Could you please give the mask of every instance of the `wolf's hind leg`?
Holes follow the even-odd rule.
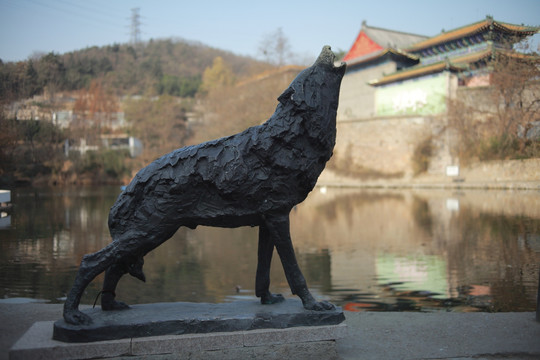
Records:
[[[269,291],[270,279],[270,273],[271,261],[274,249],[274,245],[270,238],[266,225],[262,224],[259,227],[258,261],[256,276],[256,283],[255,287],[256,291],[256,296],[260,298],[262,304],[272,304],[284,301],[282,294],[273,294]]]
[[[110,245],[97,252],[90,254],[84,256],[82,260],[73,286],[68,294],[63,310],[63,317],[67,323],[78,325],[79,324],[88,324],[92,323],[91,317],[79,311],[78,309],[83,292],[92,280],[98,275],[104,271],[115,262],[115,256],[114,247]]]
[[[105,277],[101,294],[101,304],[102,310],[108,311],[109,310],[120,310],[130,308],[127,304],[115,300],[116,294],[116,288],[119,281],[122,276],[129,272],[133,276],[144,282],[145,280],[145,276],[142,269],[144,262],[142,256],[135,261],[127,266],[125,263],[115,263],[108,268],[105,273]]]
[[[106,311],[111,310],[117,310],[126,309],[130,307],[126,304],[115,300],[116,294],[115,292],[118,282],[123,275],[127,273],[127,269],[122,265],[117,263],[112,265],[106,270],[105,275],[101,297],[101,308]]]

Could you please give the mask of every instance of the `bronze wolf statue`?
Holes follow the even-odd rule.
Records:
[[[301,72],[279,98],[275,113],[262,125],[249,128],[238,134],[193,146],[178,149],[158,159],[139,171],[111,208],[108,223],[113,242],[101,250],[84,256],[72,288],[64,305],[63,317],[68,324],[91,324],[91,318],[77,309],[86,286],[97,276],[105,271],[101,303],[103,310],[125,309],[128,305],[115,300],[115,290],[120,277],[128,273],[144,281],[143,256],[167,240],[182,226],[194,229],[199,225],[223,227],[259,226],[258,263],[256,274],[256,294],[264,305],[283,301],[283,297],[269,292],[271,259],[275,247],[279,255],[292,293],[298,295],[306,309],[321,311],[335,309],[329,302],[317,302],[311,294],[297,263],[289,231],[289,214],[293,207],[303,201],[314,187],[319,176],[332,154],[336,135],[336,118],[341,80],[345,72],[346,65],[334,66],[335,57],[329,46],[325,46],[314,64]]]

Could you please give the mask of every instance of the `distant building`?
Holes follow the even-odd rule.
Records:
[[[480,94],[491,82],[491,62],[500,51],[513,56],[523,56],[511,51],[515,44],[538,32],[540,28],[499,22],[488,16],[484,20],[430,37],[368,26],[364,21],[355,41],[343,59],[347,64],[347,70],[342,82],[337,118],[338,133],[331,166],[338,174],[368,179],[381,178],[409,178],[414,175],[415,157],[426,143],[431,150],[427,172],[442,174],[446,167],[460,163],[450,152],[452,135],[447,129],[447,100],[456,95],[474,92]]]
[[[137,138],[130,136],[126,134],[118,134],[116,135],[101,135],[102,147],[105,148],[115,150],[128,150],[131,157],[133,158],[138,156],[142,153],[143,145],[141,141]]]
[[[115,112],[105,113],[101,112],[91,113],[87,112],[83,113],[78,113],[71,111],[69,113],[71,117],[68,123],[68,127],[75,125],[75,126],[79,126],[83,124],[88,127],[96,127],[109,129],[115,131],[120,130],[126,127],[127,125],[125,118],[124,112]]]
[[[366,117],[411,114],[422,115],[444,113],[446,109],[445,102],[450,93],[459,86],[478,86],[489,85],[489,62],[497,52],[510,52],[514,44],[537,32],[539,28],[499,22],[488,16],[484,20],[449,31],[430,38],[371,27],[363,23],[362,28],[354,44],[344,58],[349,67],[345,78],[339,113],[342,120]]]
[[[79,145],[72,144],[69,140],[65,140],[64,147],[64,152],[67,158],[70,152],[77,152],[84,156],[88,151],[96,151],[100,149],[120,150],[124,150],[129,152],[130,157],[134,158],[140,155],[143,149],[143,144],[139,139],[125,134],[103,134],[99,136],[100,142],[96,145],[89,145],[84,138],[79,139]]]
[[[364,21],[355,41],[343,59],[348,65],[346,74],[341,84],[340,105],[338,112],[338,120],[344,120],[370,117],[375,115],[374,100],[375,88],[371,86],[369,82],[382,76],[419,63],[418,57],[399,50],[428,38],[426,36],[418,35],[370,26]]]
[[[63,129],[69,128],[73,119],[73,111],[71,110],[61,110],[54,113],[53,112],[53,117],[52,122],[57,126]]]
[[[408,47],[404,51],[420,59],[420,63],[416,65],[379,78],[370,84],[377,87],[376,110],[376,115],[402,114],[406,113],[425,114],[437,114],[446,112],[446,100],[460,86],[483,86],[490,85],[490,72],[489,63],[494,57],[497,52],[511,52],[514,45],[527,37],[536,33],[538,28],[502,23],[488,16],[485,20],[437,35]]]

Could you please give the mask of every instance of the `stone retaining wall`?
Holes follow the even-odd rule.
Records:
[[[367,179],[343,175],[330,168],[325,169],[319,178],[318,186],[365,187],[397,188],[402,187],[425,188],[471,188],[494,189],[519,189],[540,190],[540,159],[536,159],[493,161],[475,163],[465,167],[461,167],[457,177],[450,177],[442,173],[434,174],[426,173],[415,177],[390,179],[379,178]]]
[[[334,154],[329,167],[340,174],[364,179],[389,178],[411,178],[414,174],[414,154],[417,147],[426,142],[430,142],[434,148],[430,160],[429,173],[444,173],[444,167],[451,164],[444,131],[444,118],[432,116],[397,116],[360,119],[352,121],[337,121],[337,136]]]
[[[446,166],[459,165],[459,160],[453,159],[450,153],[450,144],[453,140],[446,126],[445,116],[396,116],[394,117],[377,117],[353,120],[342,120],[337,122],[337,138],[333,156],[322,175],[320,181],[329,184],[364,184],[368,183],[403,184],[441,184],[461,182],[465,185],[492,187],[516,187],[517,183],[533,183],[524,186],[535,188],[540,186],[540,159],[510,160],[480,162],[461,167],[458,177],[446,177]],[[427,157],[428,162],[426,171],[417,175],[415,171],[423,154],[419,159],[418,150],[425,144],[430,144],[431,152]]]

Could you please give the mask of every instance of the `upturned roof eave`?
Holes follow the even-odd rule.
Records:
[[[485,49],[485,51],[473,54],[468,54],[464,56],[451,59],[445,59],[438,62],[426,65],[417,65],[417,66],[401,70],[378,79],[370,81],[369,84],[373,86],[378,86],[431,74],[447,70],[457,72],[465,70],[469,64],[477,62],[481,60],[492,56],[493,52],[492,48]]]
[[[383,77],[383,78],[370,81],[368,84],[372,86],[379,86],[410,79],[415,78],[421,76],[429,75],[440,72],[445,71],[450,71],[457,72],[463,70],[463,68],[449,63],[442,61],[437,63],[436,63],[402,71],[391,74]]]
[[[384,57],[384,56],[391,55],[414,61],[419,61],[419,57],[405,52],[397,49],[390,48],[386,48],[348,61],[346,61],[348,67],[352,67],[371,62],[375,61]]]
[[[488,18],[484,20],[471,24],[449,31],[440,34],[412,45],[404,49],[406,52],[416,52],[433,46],[439,44],[447,42],[466,36],[481,32],[492,26],[500,31],[523,36],[529,36],[539,32],[540,27],[534,27],[510,24],[496,21]]]

